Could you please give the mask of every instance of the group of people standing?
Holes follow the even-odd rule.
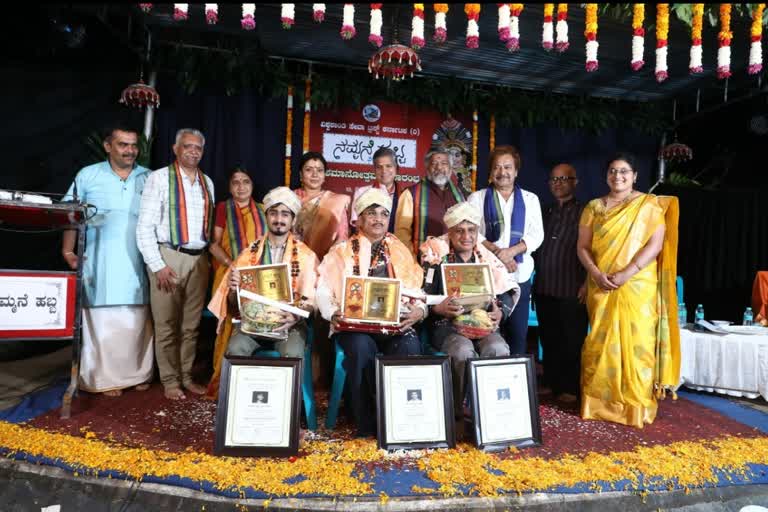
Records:
[[[631,155],[617,155],[607,163],[608,195],[584,205],[574,197],[578,179],[575,168],[563,163],[552,168],[548,183],[555,200],[542,211],[538,197],[515,184],[522,167],[520,152],[512,146],[498,146],[490,153],[489,186],[465,197],[452,180],[451,154],[432,150],[425,157],[425,178],[403,190],[397,188],[398,159],[390,149],[380,148],[373,156],[375,181],[354,191],[353,198],[324,189],[326,162],[321,153],[304,153],[299,166],[301,189],[273,188],[259,205],[253,198],[253,180],[245,169],[235,168],[229,176],[229,199],[215,205],[213,183],[199,168],[205,145],[204,134],[192,129],[178,130],[173,150],[176,159],[170,166],[152,172],[136,165],[138,133],[119,125],[104,139],[108,161],[81,169],[69,191],[96,208],[87,230],[81,388],[118,396],[125,388],[147,389],[156,362],[167,399],[185,399],[185,392],[215,396],[223,355],[250,355],[262,348],[277,350],[283,356],[302,357],[310,324],[293,313],[281,313],[279,330],[287,332],[285,340],[271,341],[244,334],[232,320],[238,314],[236,292],[242,266],[288,262],[292,277],[293,304],[324,319],[314,318],[316,339],[324,327],[344,351],[347,376],[347,404],[360,435],[375,434],[374,363],[376,354],[415,355],[423,352],[418,330],[426,331],[431,344],[451,357],[457,419],[463,412],[465,362],[470,358],[525,354],[531,295],[536,305],[544,354],[544,384],[563,401],[581,400],[582,416],[640,426],[654,420],[661,358],[674,356],[666,306],[677,304],[663,275],[674,275],[676,232],[664,228],[676,216],[676,203],[633,190],[637,168]],[[343,277],[347,275],[398,278],[403,283],[402,321],[396,334],[370,334],[340,330]],[[467,311],[452,297],[428,307],[422,295],[442,295],[440,266],[447,263],[489,263],[496,296],[486,311],[494,328],[479,341],[465,338],[451,321]],[[213,289],[208,308],[218,319],[213,376],[207,388],[191,379],[199,322],[209,287],[209,253],[213,258]],[[69,266],[76,267],[74,234],[66,233],[61,251]]]

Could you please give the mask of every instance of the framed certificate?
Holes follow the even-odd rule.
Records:
[[[215,425],[214,453],[218,455],[245,456],[290,456],[298,453],[299,418],[301,403],[301,390],[300,379],[303,364],[301,358],[258,358],[227,356],[223,361]]]
[[[475,309],[486,309],[494,295],[493,283],[490,266],[486,263],[477,264],[471,263],[441,264],[443,291],[445,295],[452,295],[457,294],[466,308],[470,310]]]
[[[455,428],[453,416],[453,405],[452,384],[449,360],[447,356],[434,357],[422,356],[401,357],[397,356],[378,356],[376,360],[376,370],[378,441],[378,447],[389,450],[406,449],[441,448],[451,448],[455,446]]]
[[[509,357],[474,359],[467,360],[467,367],[470,402],[475,443],[478,448],[488,451],[502,450],[512,445],[518,447],[538,446],[542,443],[541,427],[536,390],[534,364],[531,356]]]
[[[287,332],[273,332],[280,324],[280,309],[240,295],[241,289],[277,302],[292,303],[292,288],[291,277],[288,263],[242,267],[238,268],[241,278],[237,293],[240,316],[240,330],[245,333],[261,337],[273,339],[287,339]]]
[[[400,321],[401,283],[399,279],[379,278],[356,276],[345,276],[343,285],[342,310],[342,317],[345,322],[352,323],[368,323],[382,325],[398,325]]]

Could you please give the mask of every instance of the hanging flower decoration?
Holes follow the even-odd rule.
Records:
[[[519,27],[519,16],[523,9],[523,4],[510,4],[510,14],[511,18],[510,27],[510,37],[506,42],[506,46],[509,51],[512,52],[519,50],[519,40],[520,36]]]
[[[412,48],[416,50],[423,48],[425,44],[424,33],[424,3],[414,3],[412,24],[411,43]]]
[[[255,3],[243,3],[242,6],[242,12],[241,27],[245,30],[251,30],[255,29]]]
[[[188,3],[178,3],[174,5],[174,10],[173,19],[177,21],[184,21],[188,19]]]
[[[657,82],[664,82],[668,77],[668,70],[667,61],[668,49],[667,42],[669,27],[669,4],[657,4],[656,33],[656,52],[655,75]]]
[[[281,4],[281,21],[283,29],[290,29],[294,25],[295,21],[295,4]]]
[[[692,45],[690,50],[689,67],[689,72],[692,74],[700,73],[703,71],[702,58],[702,34],[703,18],[704,4],[700,3],[692,5],[692,28],[691,32],[692,38]]]
[[[355,36],[356,32],[354,25],[354,4],[345,3],[343,9],[343,18],[342,27],[340,32],[342,39],[349,40]]]
[[[492,152],[495,147],[496,124],[495,115],[491,114],[490,120],[489,135],[489,148]]]
[[[500,40],[505,43],[509,40],[510,36],[510,26],[511,22],[510,15],[510,4],[502,3],[498,4],[498,32]]]
[[[368,66],[369,72],[374,75],[376,79],[382,78],[391,79],[395,81],[400,81],[408,77],[413,77],[415,71],[421,71],[421,61],[416,51],[409,47],[398,43],[394,43],[377,50],[369,60]]]
[[[633,9],[633,16],[632,25],[633,29],[632,50],[632,57],[631,66],[632,70],[637,71],[644,66],[644,38],[645,32],[643,26],[644,18],[645,16],[643,3],[635,3]]]
[[[718,35],[719,46],[717,60],[718,64],[717,75],[719,79],[724,79],[731,76],[730,65],[731,58],[730,45],[733,35],[730,29],[731,15],[731,10],[732,6],[728,3],[720,4],[720,31]]]
[[[291,176],[291,138],[293,126],[293,86],[288,86],[287,103],[287,114],[286,125],[285,146],[284,175],[284,180],[285,186],[290,186]]]
[[[466,46],[473,49],[479,47],[479,16],[481,9],[481,4],[478,3],[474,4],[465,4],[464,10],[467,16],[468,21],[466,35]]]
[[[549,52],[553,47],[553,38],[554,30],[553,21],[554,3],[544,3],[544,17],[542,33],[542,47]]]
[[[693,153],[691,148],[685,144],[680,143],[675,140],[672,144],[668,144],[662,148],[660,156],[667,162],[683,162],[692,160],[693,156]]]
[[[751,40],[749,56],[749,61],[748,74],[758,74],[762,69],[762,48],[761,44],[762,36],[762,21],[765,4],[756,4],[753,10],[753,16],[750,33]]]
[[[568,31],[567,19],[568,13],[568,3],[560,3],[557,7],[557,21],[555,29],[556,31],[556,42],[555,47],[558,52],[563,52],[567,50],[569,46]]]
[[[145,13],[149,13],[151,10],[153,6],[153,4],[151,3],[139,3],[139,8]]]
[[[317,3],[312,5],[313,11],[313,20],[319,23],[324,21],[326,6],[324,3]]]
[[[211,25],[217,24],[218,20],[218,4],[212,3],[205,3],[205,10],[206,22]]]
[[[129,107],[136,108],[142,110],[148,107],[154,108],[158,108],[160,104],[160,97],[155,88],[144,83],[143,79],[140,79],[138,83],[132,84],[125,88],[122,92],[119,102]]]
[[[303,124],[303,129],[302,152],[305,153],[309,151],[311,124],[310,126],[311,110],[311,85],[312,81],[309,75],[305,82],[305,106]]]
[[[597,32],[598,28],[597,13],[597,3],[592,3],[590,4],[586,4],[585,36],[587,40],[586,45],[586,72],[595,72],[598,68],[598,51]]]
[[[445,42],[447,38],[447,31],[446,16],[449,9],[449,4],[434,4],[435,18],[435,31],[433,37],[433,42],[440,44]]]
[[[479,122],[478,111],[476,108],[473,112],[472,146],[472,163],[470,167],[472,173],[471,177],[472,191],[477,191],[477,172],[478,142]]]
[[[371,9],[370,16],[370,32],[368,40],[372,45],[378,48],[382,47],[383,39],[381,33],[383,22],[383,17],[381,9],[383,3],[373,3],[369,5]]]

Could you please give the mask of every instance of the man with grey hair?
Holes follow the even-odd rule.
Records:
[[[173,400],[185,398],[182,388],[197,394],[205,394],[205,388],[192,380],[191,372],[196,352],[199,324],[208,284],[209,265],[206,248],[210,240],[214,221],[214,184],[198,167],[203,154],[205,139],[200,130],[182,129],[177,132],[173,151],[177,159],[168,166],[153,172],[147,180],[142,194],[136,233],[138,247],[147,266],[150,284],[150,301],[155,329],[155,354],[166,397]]]
[[[405,190],[400,196],[396,212],[395,235],[411,250],[412,254],[417,255],[420,247],[429,236],[439,236],[448,231],[443,221],[444,213],[452,206],[465,200],[461,190],[451,181],[452,175],[451,155],[447,152],[440,150],[428,151],[425,157],[426,177],[416,184]]]

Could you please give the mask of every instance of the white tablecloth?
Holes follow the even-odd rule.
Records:
[[[749,398],[763,397],[768,400],[768,335],[746,335],[732,334],[724,335],[702,332],[697,332],[684,328],[681,332],[681,385],[697,390],[722,393],[732,396],[743,396]]]

